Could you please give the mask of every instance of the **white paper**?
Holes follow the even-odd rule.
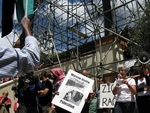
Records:
[[[72,113],[80,113],[84,105],[85,101],[85,98],[86,100],[92,87],[94,82],[95,81],[83,75],[72,70],[69,70],[65,78],[58,91],[59,91],[59,95],[55,95],[52,101],[52,103],[66,110],[71,112]]]

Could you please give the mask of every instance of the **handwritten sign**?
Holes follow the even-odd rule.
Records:
[[[100,101],[100,106],[98,107],[103,108],[113,108],[116,100],[115,101],[115,97],[112,93],[112,90],[114,86],[113,85],[115,84],[111,83],[109,84],[100,84],[100,98],[99,103]]]

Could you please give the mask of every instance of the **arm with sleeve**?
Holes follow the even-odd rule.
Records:
[[[9,47],[0,46],[0,76],[14,76],[19,75],[33,71],[36,69],[40,61],[40,51],[38,46],[38,42],[35,37],[31,36],[27,36],[25,39],[25,45],[21,50],[18,48],[7,48]]]

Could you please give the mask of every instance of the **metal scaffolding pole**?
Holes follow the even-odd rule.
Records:
[[[34,27],[33,32],[36,36],[40,43],[40,47],[43,47],[44,43],[52,40],[47,40],[44,42],[46,36],[45,31],[51,31],[53,35],[53,39],[52,41],[54,46],[55,52],[48,51],[49,48],[47,47],[44,48],[51,57],[56,57],[58,62],[61,67],[61,57],[67,55],[71,61],[73,55],[69,55],[75,51],[76,51],[76,59],[79,63],[80,67],[73,66],[78,70],[82,69],[89,68],[82,65],[79,60],[80,58],[80,53],[81,49],[87,49],[85,48],[80,48],[80,47],[98,39],[99,41],[100,65],[96,65],[95,68],[99,67],[103,70],[108,70],[104,68],[105,64],[102,64],[102,62],[112,48],[112,45],[103,56],[101,41],[102,37],[113,34],[128,42],[132,43],[139,46],[140,45],[133,41],[129,38],[119,33],[125,30],[124,26],[128,26],[128,28],[134,29],[134,25],[140,18],[144,11],[145,2],[150,0],[106,0],[92,0],[67,0],[69,1],[63,0],[48,0],[44,1],[39,2],[35,9],[34,23]],[[19,34],[18,27],[13,31]],[[115,60],[113,63],[116,64]],[[68,51],[68,53],[65,52]]]

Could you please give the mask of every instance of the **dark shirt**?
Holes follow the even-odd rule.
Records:
[[[34,83],[33,85],[29,85],[27,89],[25,90],[23,90],[23,87],[20,91],[20,94],[23,100],[21,104],[26,106],[27,107],[31,107],[37,105],[38,101],[37,96],[36,86]]]
[[[89,103],[87,102],[86,101],[82,109],[81,113],[89,113]],[[90,95],[88,95],[87,101],[91,100],[90,99]]]
[[[43,106],[47,105],[51,105],[52,97],[52,88],[53,90],[52,83],[48,80],[44,81],[42,83],[42,90],[44,90],[46,88],[50,89],[49,90],[48,94],[42,97],[39,97],[39,104]]]

